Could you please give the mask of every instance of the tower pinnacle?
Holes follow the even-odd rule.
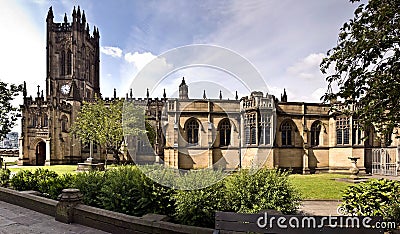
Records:
[[[77,15],[80,19],[81,15],[80,6],[78,5]]]
[[[50,7],[48,12],[47,19],[47,20],[51,20],[52,21],[54,17],[52,7]]]
[[[82,16],[82,24],[85,25],[86,23],[86,19],[85,12],[83,9]],[[79,5],[78,7],[78,12],[80,12]]]
[[[188,87],[185,81],[184,77],[183,76],[181,84],[179,86],[179,98],[182,99],[189,99],[188,96]]]
[[[285,88],[284,91],[283,95],[281,95],[281,102],[287,102],[287,96]]]

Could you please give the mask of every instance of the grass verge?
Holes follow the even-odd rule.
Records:
[[[52,165],[50,166],[25,166],[13,167],[9,167],[10,171],[15,173],[21,170],[28,170],[33,171],[37,169],[38,168],[47,169],[55,172],[60,175],[63,174],[70,173],[74,174],[76,173],[77,165]]]
[[[349,186],[353,184],[352,183],[337,181],[333,180],[336,178],[348,178],[348,175],[334,174],[314,174],[310,175],[290,175],[289,178],[293,185],[302,193],[303,199],[342,199],[342,191]]]

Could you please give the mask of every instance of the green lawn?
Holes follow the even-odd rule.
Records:
[[[342,191],[349,186],[354,184],[351,183],[336,181],[333,179],[338,178],[347,178],[349,175],[333,174],[315,174],[311,175],[290,175],[289,178],[295,187],[302,193],[303,199],[341,199],[342,195]]]
[[[26,166],[14,167],[10,167],[8,168],[12,171],[10,172],[17,172],[21,170],[28,170],[33,171],[37,169],[37,168],[41,168],[50,170],[54,171],[58,174],[75,173],[76,173],[77,165],[54,165],[50,166]]]

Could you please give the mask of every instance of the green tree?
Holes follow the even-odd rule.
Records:
[[[15,121],[17,120],[17,111],[18,109],[11,104],[11,102],[19,93],[22,89],[22,85],[18,86],[13,84],[9,84],[0,81],[0,140],[2,140],[11,130],[15,125]]]
[[[110,103],[106,103],[101,99],[96,99],[96,102],[91,103],[89,102],[84,102],[75,122],[73,124],[71,128],[71,134],[74,134],[81,139],[82,143],[87,144],[91,142],[99,144],[102,148],[106,150],[106,155],[110,150],[117,162],[119,162],[120,151],[122,144],[124,141],[124,136],[129,135],[137,135],[145,131],[144,128],[140,128],[139,121],[144,118],[143,109],[137,107],[132,104],[126,104],[127,107],[124,110],[124,102],[121,100],[116,100]]]
[[[340,98],[344,99],[345,104],[358,103],[358,109],[350,110],[348,114],[357,116],[364,126],[374,125],[382,135],[391,134],[394,128],[399,127],[400,119],[400,17],[400,0],[369,0],[367,4],[360,4],[354,13],[354,18],[345,23],[340,30],[337,46],[327,52],[327,57],[323,59],[320,67],[322,72],[326,75],[331,67],[335,71],[326,77],[328,84],[328,91],[323,97],[324,101]],[[349,0],[353,3],[360,0]]]

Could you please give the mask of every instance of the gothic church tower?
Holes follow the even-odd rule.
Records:
[[[54,14],[51,6],[46,17],[47,28],[46,55],[46,95],[38,88],[36,98],[28,97],[25,84],[23,94],[25,102],[21,105],[22,117],[22,127],[20,145],[19,165],[42,165],[74,163],[80,162],[87,158],[88,154],[78,139],[69,134],[69,130],[79,111],[84,100],[92,100],[95,96],[100,97],[99,67],[100,57],[99,41],[100,37],[98,30],[95,26],[91,34],[84,11],[81,13],[80,7],[73,9],[72,22],[68,22],[68,18],[65,13],[63,22],[59,23],[54,22]]]
[[[53,23],[54,18],[52,8],[50,8],[46,19],[47,25],[47,60],[46,97],[49,99],[54,98],[80,100],[87,98],[92,99],[95,95],[100,96],[99,77],[99,64],[100,60],[99,55],[99,30],[94,26],[93,35],[90,35],[89,28],[84,11],[82,15],[79,6],[77,12],[74,6],[72,17],[72,22],[68,23],[67,15],[65,14],[63,23]]]

